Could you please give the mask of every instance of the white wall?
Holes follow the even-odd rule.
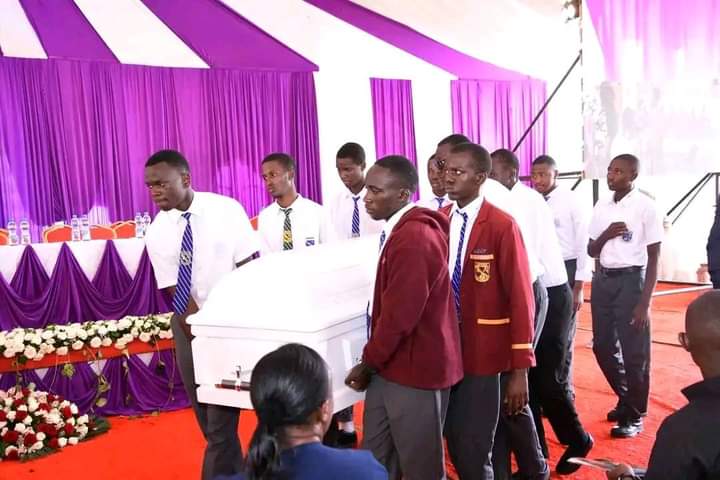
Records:
[[[386,43],[304,2],[296,0],[222,0],[231,8],[286,45],[318,65],[321,70],[315,74],[318,107],[323,195],[326,200],[343,188],[335,169],[335,155],[339,147],[347,141],[355,141],[363,145],[370,160],[375,160],[370,77],[412,79],[416,141],[421,182],[420,193],[430,191],[425,172],[427,158],[434,152],[437,142],[451,132],[451,118],[449,84],[453,76]]]

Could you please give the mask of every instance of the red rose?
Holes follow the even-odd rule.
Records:
[[[13,402],[13,406],[15,407],[18,407],[22,405],[25,405],[26,403],[24,398],[19,398],[21,399],[17,399]]]
[[[24,436],[23,440],[23,444],[28,447],[32,446],[33,444],[37,442],[37,438],[35,434],[33,433],[28,433]]]
[[[15,421],[17,422],[21,422],[28,416],[28,412],[26,411],[17,411],[16,414]]]
[[[47,403],[40,403],[38,407],[38,410],[43,410],[49,412],[51,409],[50,405]]]
[[[7,416],[4,410],[0,410],[0,421],[6,421],[7,417]]]
[[[21,391],[24,397],[28,397],[30,394],[31,393],[29,389],[27,388],[23,388]]]
[[[48,445],[50,448],[57,449],[59,448],[59,442],[57,438],[51,438],[48,443]]]
[[[17,443],[19,436],[19,432],[18,432],[14,430],[10,430],[4,434],[2,437],[3,442],[11,445],[15,445]]]
[[[68,406],[66,407],[64,407],[61,411],[61,413],[65,419],[73,417],[72,416],[72,412],[70,407]]]
[[[48,425],[47,431],[45,432],[48,437],[54,438],[58,436],[59,431],[60,430],[51,425]]]
[[[66,435],[67,436],[71,436],[74,432],[75,430],[73,426],[69,424],[66,424],[63,429]]]
[[[12,450],[6,455],[5,459],[8,460],[17,460],[19,459],[19,455],[18,450]]]

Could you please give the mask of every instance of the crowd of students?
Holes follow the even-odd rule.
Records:
[[[457,133],[440,141],[426,168],[433,195],[413,203],[419,181],[417,169],[405,157],[393,155],[378,159],[367,171],[364,149],[354,142],[343,145],[336,154],[337,171],[345,189],[324,207],[300,195],[294,187],[295,163],[287,153],[271,153],[262,161],[262,179],[274,201],[260,212],[255,233],[242,206],[234,199],[192,190],[189,162],[177,151],[156,152],[146,163],[145,180],[159,211],[147,233],[147,248],[156,273],[158,287],[173,298],[176,356],[206,443],[202,479],[229,475],[250,478],[445,479],[444,440],[460,479],[548,479],[550,474],[542,417],[546,417],[565,450],[556,465],[557,474],[570,475],[580,467],[567,459],[586,456],[595,444],[577,414],[571,376],[576,315],[583,302],[583,283],[592,280],[593,353],[618,400],[616,407],[607,414],[613,438],[630,438],[642,431],[648,401],[650,356],[649,302],[656,283],[662,224],[653,199],[633,186],[640,167],[637,157],[627,154],[613,158],[606,175],[611,194],[592,209],[558,181],[558,164],[543,154],[532,163],[532,188],[519,181],[519,159],[509,149],[490,152]],[[339,447],[357,446],[352,408],[333,415],[327,368],[317,353],[299,345],[288,345],[264,357],[253,370],[251,396],[259,421],[245,465],[237,435],[238,410],[197,402],[187,316],[198,311],[218,278],[260,255],[303,248],[337,240],[379,234],[378,259],[374,288],[368,307],[369,337],[360,363],[347,374],[346,385],[365,394],[362,448],[373,453],[335,450],[320,444],[330,426],[341,429],[333,441]],[[511,455],[515,456],[518,472],[511,472]]]

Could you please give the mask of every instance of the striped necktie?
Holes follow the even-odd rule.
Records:
[[[359,210],[358,201],[360,198],[360,196],[353,196],[354,205],[352,217],[352,226],[351,237],[355,238],[360,236],[360,225]]]
[[[436,197],[435,200],[438,204],[438,210],[441,209],[445,200],[445,198],[443,197]]]
[[[371,323],[372,319],[370,309],[370,302],[368,301],[366,309],[366,318],[367,338],[370,339],[371,327]],[[381,253],[386,239],[386,232],[383,230],[381,233],[379,243],[379,250]]]
[[[181,215],[187,222],[182,239],[179,261],[178,277],[172,304],[173,310],[176,314],[182,314],[186,311],[190,297],[192,273],[193,253],[193,235],[190,220],[191,212],[186,212]]]
[[[455,264],[452,276],[452,288],[455,302],[455,306],[459,322],[460,320],[460,289],[462,274],[462,249],[467,225],[468,215],[467,213],[456,211],[455,213],[463,217],[463,223],[460,232],[459,240]]]
[[[383,230],[381,233],[379,243],[379,251],[382,251],[386,238],[386,232]]]
[[[285,215],[283,227],[283,235],[282,239],[283,243],[283,250],[293,250],[293,244],[292,229],[290,215],[292,211],[292,208],[279,208]]]

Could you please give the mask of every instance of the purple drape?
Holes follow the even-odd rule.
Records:
[[[611,81],[623,81],[623,68],[636,71],[637,81],[664,81],[690,74],[696,78],[715,78],[720,60],[720,0],[694,0],[685,2],[674,0],[625,0],[621,1],[587,0],[585,4],[588,10],[604,55],[606,78]],[[638,57],[628,57],[623,61],[623,56],[632,55],[635,51]]]
[[[98,377],[92,367],[86,362],[73,363],[74,371],[71,377],[63,374],[64,365],[49,368],[42,377],[34,370],[26,370],[19,373],[7,373],[0,375],[0,389],[5,390],[19,383],[24,387],[33,382],[38,390],[59,394],[78,405],[79,413],[85,413],[91,410],[100,415],[134,415],[162,410],[163,411],[173,410],[190,406],[180,377],[172,350],[163,350],[154,353],[147,367],[138,355],[115,357],[107,360],[102,370],[102,374],[109,384],[109,390],[100,396],[108,402],[101,407],[94,406],[94,402],[97,397]]]
[[[143,180],[143,164],[151,153],[164,147],[181,150],[190,161],[192,182],[196,189],[216,192],[239,199],[251,216],[270,201],[260,180],[260,160],[272,151],[285,151],[296,159],[298,189],[305,196],[321,202],[316,100],[312,72],[296,73],[165,68],[124,65],[102,62],[0,58],[0,177],[0,226],[10,218],[28,218],[37,226],[68,219],[75,213],[90,213],[92,221],[103,222],[131,219],[136,211],[153,211]]]
[[[370,78],[373,112],[375,144],[377,159],[389,155],[396,154],[404,156],[417,166],[417,160],[411,84],[410,80]]]
[[[468,136],[472,141],[482,145],[491,152],[499,148],[513,149],[546,100],[545,82],[529,79],[520,81],[451,80],[451,90],[453,125],[453,131]],[[520,163],[520,176],[529,174],[531,162],[538,156],[546,153],[546,119],[544,114],[535,125],[516,152]]]
[[[169,311],[166,301],[157,288],[151,263],[144,251],[134,278],[130,277],[117,252],[112,241],[108,241],[96,275],[92,281],[88,279],[66,244],[62,246],[53,272],[49,280],[31,246],[26,247],[10,285],[0,275],[0,329],[7,330],[18,327],[31,328],[41,328],[51,324],[64,324],[88,321],[119,319],[127,315],[144,315]]]

